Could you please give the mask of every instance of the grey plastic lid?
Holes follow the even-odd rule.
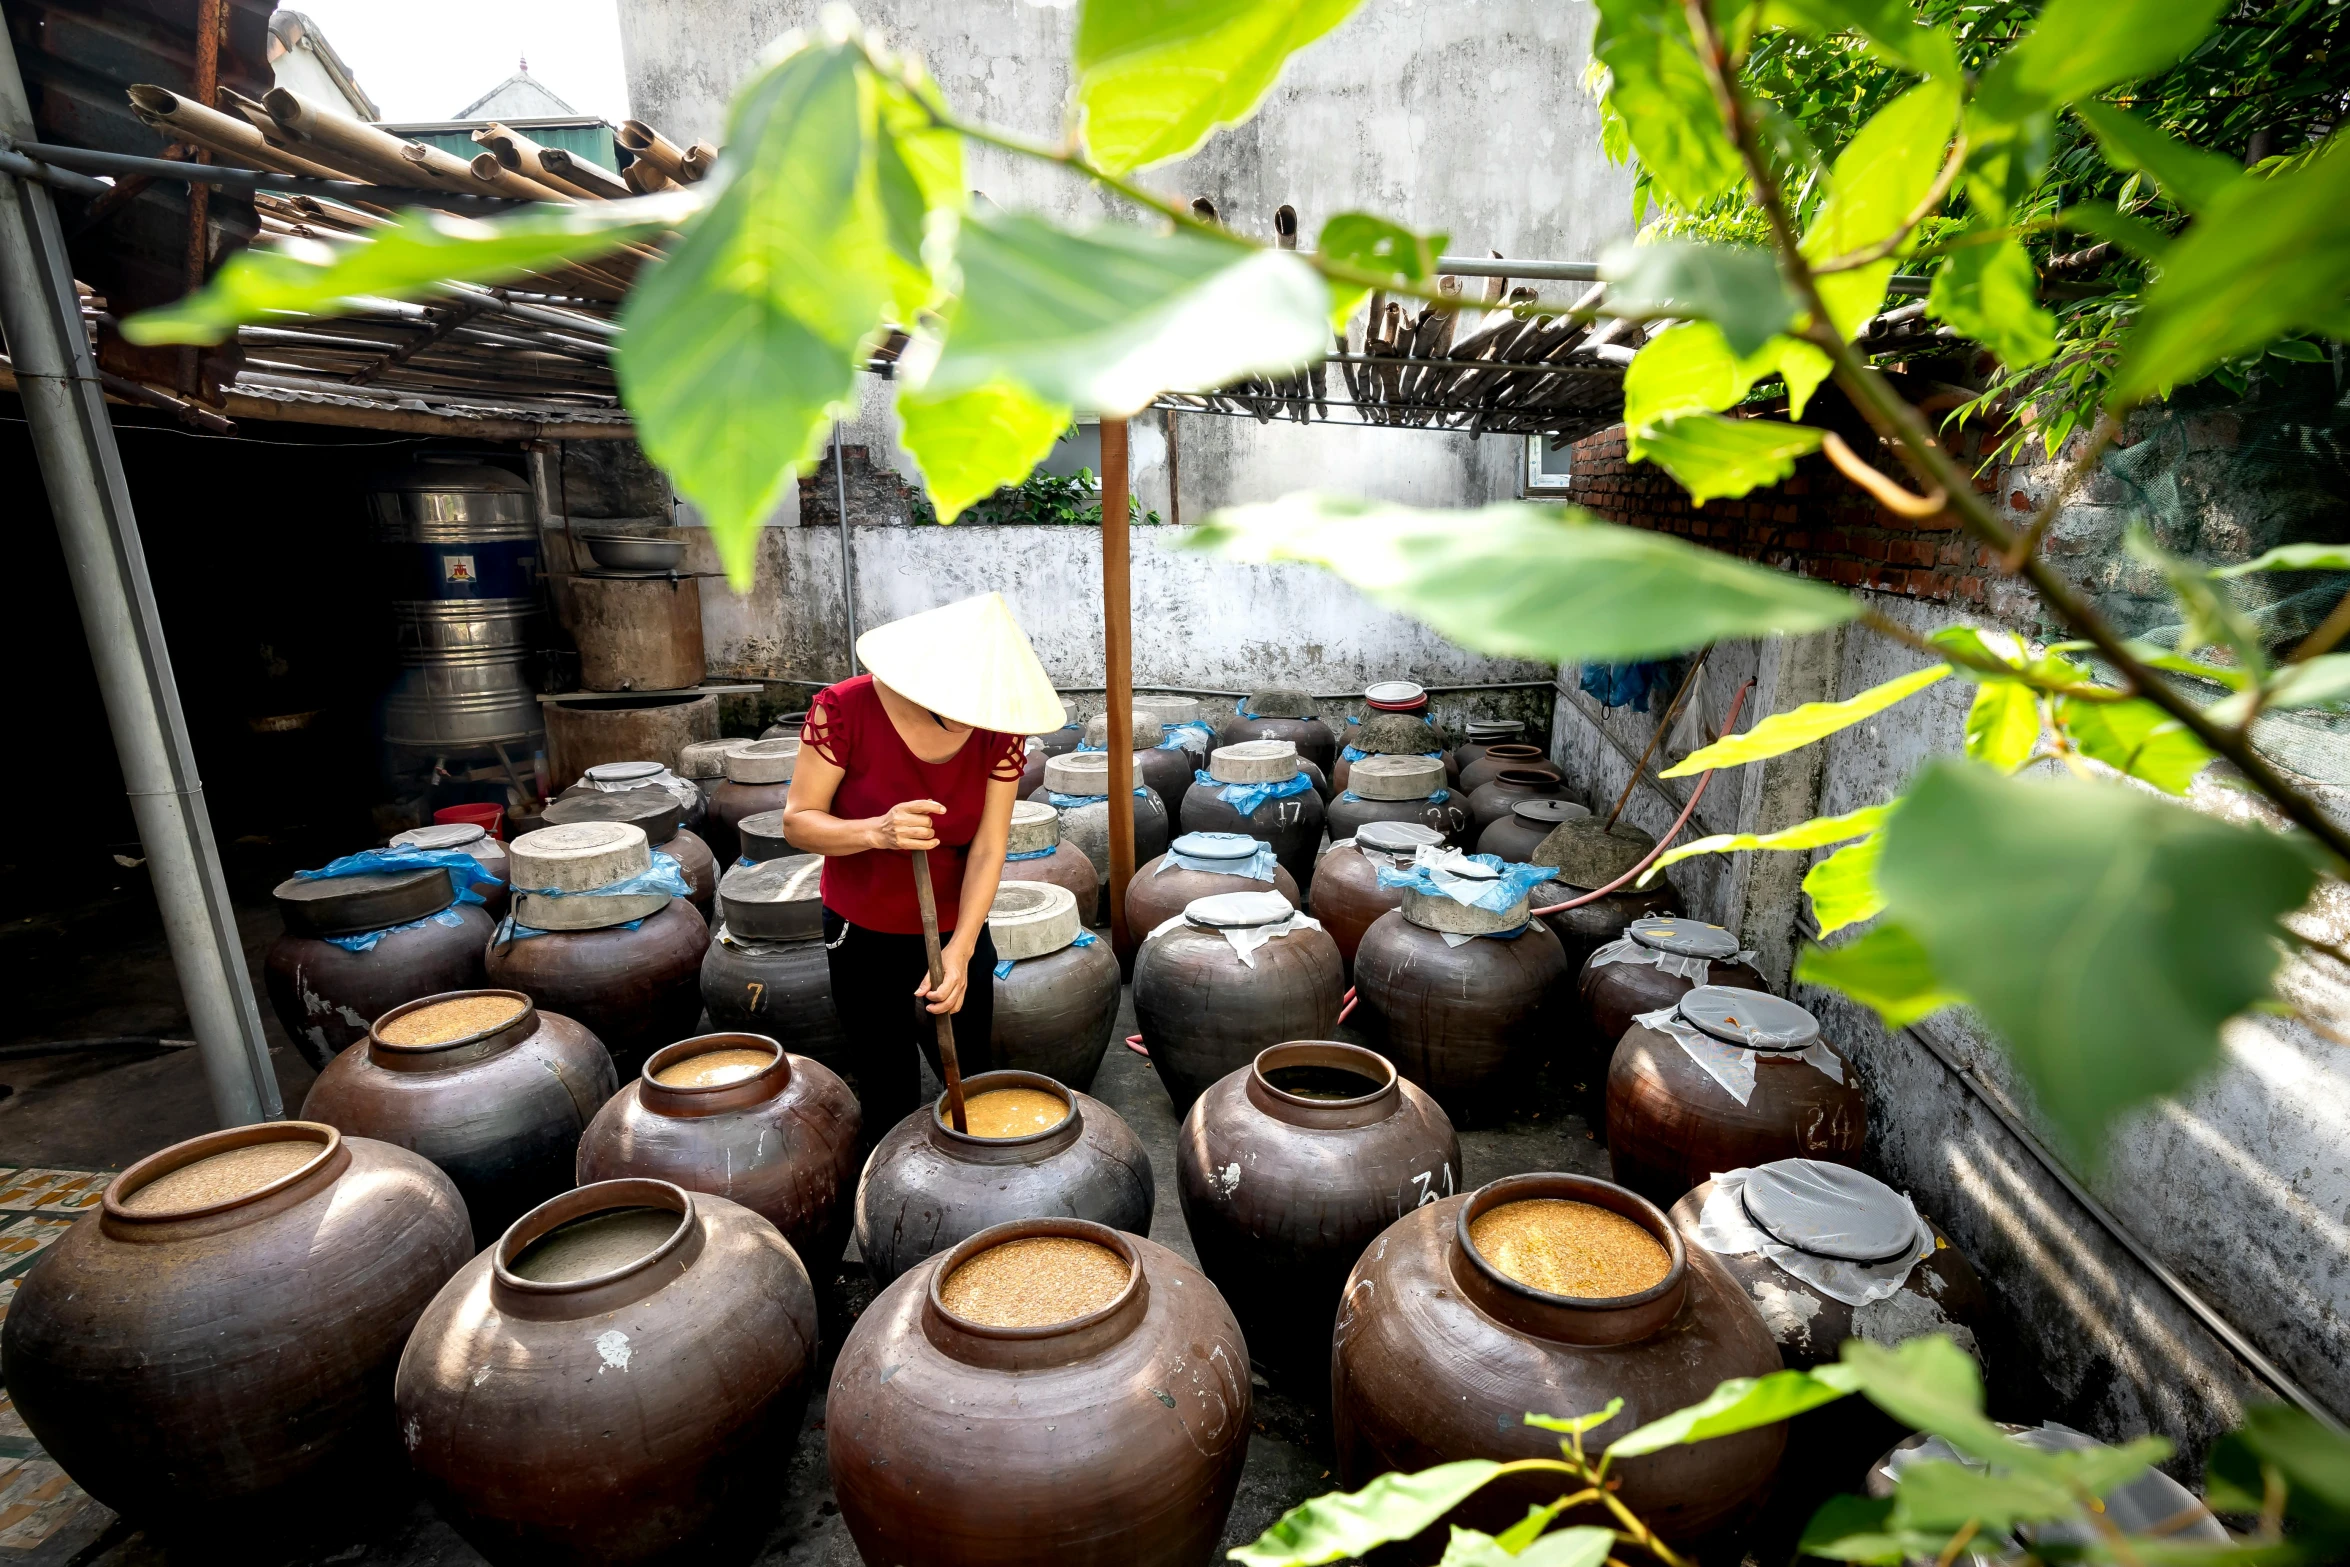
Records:
[[[1191,832],[1176,838],[1170,846],[1172,852],[1191,858],[1222,860],[1244,860],[1253,857],[1261,845],[1260,840],[1245,834],[1215,832]]]
[[[1896,1191],[1868,1174],[1846,1166],[1808,1159],[1787,1159],[1750,1169],[1741,1198],[1748,1217],[1775,1240],[1804,1252],[1831,1259],[1859,1263],[1886,1263],[1910,1253],[1916,1245],[1917,1229],[1913,1211]]]
[[[1442,833],[1421,823],[1401,821],[1376,821],[1366,823],[1356,831],[1355,840],[1359,846],[1386,853],[1410,855],[1419,847],[1435,845],[1444,841]]]
[[[730,933],[759,940],[820,940],[822,933],[821,875],[823,856],[801,853],[729,869],[719,883],[718,900]]]
[[[1243,891],[1210,895],[1194,900],[1185,907],[1184,915],[1189,923],[1214,929],[1246,928],[1277,923],[1291,917],[1295,908],[1286,897],[1275,891]]]
[[[666,769],[659,761],[621,761],[594,765],[585,770],[585,776],[601,784],[633,784],[646,782],[656,777]]]
[[[1626,932],[1639,945],[1670,954],[1714,960],[1729,958],[1739,950],[1737,938],[1724,928],[1677,916],[1645,916],[1631,922]]]
[[[1707,984],[1691,989],[1682,996],[1677,1006],[1681,1016],[1707,1034],[1729,1043],[1765,1051],[1799,1052],[1818,1040],[1821,1033],[1817,1019],[1800,1005],[1764,992]]]
[[[1560,797],[1546,796],[1512,802],[1511,813],[1514,817],[1531,825],[1548,828],[1563,822],[1590,815],[1588,808],[1576,802]]]

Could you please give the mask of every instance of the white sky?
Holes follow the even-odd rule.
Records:
[[[287,8],[302,11],[314,21],[388,121],[443,121],[515,72],[519,61],[527,57],[530,75],[576,109],[618,123],[628,112],[615,0],[306,0],[288,0]]]

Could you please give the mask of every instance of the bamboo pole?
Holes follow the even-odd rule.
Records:
[[[935,896],[927,850],[911,850],[912,867],[925,939],[929,980],[933,995],[943,983],[944,970]],[[962,1082],[953,1034],[952,1013],[935,1013],[935,1021],[942,1079],[946,1090],[951,1123],[955,1131],[968,1133]]]
[[[1104,606],[1104,639],[1108,718],[1109,903],[1113,943],[1123,948],[1130,938],[1126,911],[1127,890],[1135,870],[1133,753],[1128,742],[1133,726],[1128,427],[1126,419],[1105,417],[1099,422],[1103,485],[1101,535]]]
[[[468,194],[490,193],[526,200],[565,200],[558,192],[498,166],[493,179],[480,179],[469,161],[426,143],[404,142],[375,127],[328,109],[284,88],[272,88],[263,101],[266,112],[286,136],[328,161],[351,160],[353,165],[381,171],[384,183],[425,185]]]
[[[616,133],[618,144],[641,161],[647,163],[665,179],[676,184],[691,183],[693,177],[685,167],[685,153],[643,120],[629,119],[623,121]]]
[[[718,157],[718,149],[705,142],[697,142],[684,151],[680,159],[684,177],[690,182],[698,182],[709,175]]]
[[[630,194],[624,182],[602,170],[559,149],[546,148],[501,123],[493,122],[472,132],[472,139],[496,157],[500,165],[522,176],[581,199],[616,199]]]
[[[633,193],[625,181],[591,160],[580,158],[562,148],[541,147],[537,150],[540,163],[549,176],[558,177],[603,199],[624,199]]]

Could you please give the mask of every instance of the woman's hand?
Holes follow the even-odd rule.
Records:
[[[946,807],[931,799],[898,803],[884,816],[872,820],[872,848],[906,851],[937,849],[939,845],[931,818],[944,812]]]
[[[950,939],[942,949],[943,979],[934,991],[926,975],[915,993],[931,1014],[953,1014],[961,1011],[967,991],[968,970],[973,952]]]

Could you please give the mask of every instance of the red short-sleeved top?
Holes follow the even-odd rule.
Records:
[[[868,674],[828,687],[812,701],[802,743],[844,771],[829,814],[851,820],[882,816],[899,803],[928,798],[947,808],[932,820],[941,848],[930,852],[931,873],[942,934],[955,929],[968,850],[982,818],[989,781],[1018,781],[1024,769],[1024,738],[976,728],[955,755],[936,765],[916,757],[894,727]],[[922,925],[909,852],[877,849],[825,858],[820,891],[824,905],[851,923],[882,932],[919,935]]]

